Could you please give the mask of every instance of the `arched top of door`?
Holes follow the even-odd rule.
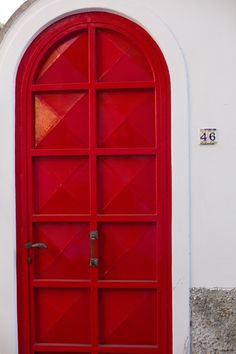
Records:
[[[56,84],[54,85],[80,84],[84,85],[89,84],[93,80],[100,82],[102,86],[112,82],[119,88],[119,83],[128,87],[131,82],[133,87],[152,83],[162,88],[169,86],[169,76],[167,66],[163,55],[157,44],[145,30],[137,24],[124,17],[106,12],[86,12],[67,17],[58,21],[47,28],[35,39],[24,55],[18,74],[18,83],[25,85],[27,77],[27,84],[39,85]]]

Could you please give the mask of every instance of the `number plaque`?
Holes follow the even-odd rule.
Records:
[[[205,129],[200,129],[199,133],[200,145],[215,145],[217,142],[217,130],[214,128],[203,128]]]

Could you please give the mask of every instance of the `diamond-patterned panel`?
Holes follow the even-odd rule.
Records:
[[[146,214],[150,213],[152,214],[156,212],[156,184],[155,161],[155,157],[100,157],[98,163],[98,171],[99,185],[100,187],[98,192],[99,202],[99,212],[109,214]]]
[[[34,226],[33,242],[45,242],[49,247],[43,251],[35,249],[34,258],[33,264],[34,268],[34,277],[40,279],[89,279],[90,277],[90,265],[89,267],[90,254],[89,223],[39,223]]]
[[[88,132],[89,121],[88,116],[88,96],[86,92],[74,93],[65,93],[40,94],[35,96],[35,148],[83,148],[88,147],[89,143]]]
[[[109,280],[157,280],[157,229],[155,223],[101,223],[99,226],[99,257],[100,261],[99,266],[99,273],[100,279]]]
[[[138,81],[153,80],[153,74],[150,66],[144,54],[135,46],[134,42],[122,34],[121,33],[106,29],[97,30],[97,54],[98,52],[97,59],[98,79],[101,81]]]
[[[98,137],[99,147],[151,147],[155,146],[155,105],[154,90],[113,90],[111,91],[102,92],[98,94],[98,122]]]
[[[38,213],[48,214],[61,213],[79,213],[88,214],[90,209],[89,194],[89,162],[87,158],[67,157],[59,157],[51,158],[37,158],[34,162],[34,185],[38,187],[35,192],[35,211]]]
[[[83,30],[63,38],[62,40],[58,42],[52,47],[50,49],[41,62],[40,69],[37,75],[36,82],[39,83],[73,83],[84,82],[88,81],[88,36],[87,31]]]
[[[35,314],[36,340],[39,343],[84,344],[91,344],[90,331],[90,294],[89,290],[81,289],[69,289],[65,290],[61,289],[35,289]]]
[[[157,312],[157,291],[149,289],[141,290],[119,290],[101,290],[99,298],[100,314],[100,344],[123,345],[158,345]]]

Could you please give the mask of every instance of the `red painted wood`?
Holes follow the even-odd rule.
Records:
[[[54,345],[37,343],[34,346],[34,350],[35,350],[37,354],[45,353],[60,353],[64,354],[71,353],[92,353],[90,352],[94,350],[93,346],[74,345],[70,345],[52,344]],[[98,346],[99,353],[124,353],[124,349],[122,347],[109,345],[100,345],[102,346]],[[130,346],[125,349],[125,353],[142,354],[144,352],[142,347],[138,346]],[[160,349],[155,346],[146,346],[145,351],[146,354],[149,354],[160,353]]]
[[[171,203],[170,84],[167,66],[160,50],[152,39],[142,28],[128,20],[113,14],[93,12],[71,16],[56,23],[39,35],[26,52],[17,74],[16,107],[16,177],[17,199],[17,261],[18,297],[19,354],[63,353],[109,353],[172,354],[171,259]],[[90,234],[91,230],[98,230],[99,238],[95,242],[95,255],[99,260],[99,267],[91,267],[89,263],[91,248]],[[26,250],[25,242],[45,242],[49,247],[43,250],[35,249]],[[28,256],[33,261],[28,264]]]
[[[90,89],[92,84],[90,82],[86,83],[82,83],[50,84],[32,84],[31,87],[32,91],[39,92],[48,92],[52,91],[56,92],[61,91],[74,91]],[[127,89],[132,88],[130,89],[139,88],[155,88],[155,81],[131,81],[122,82],[111,81],[107,82],[94,82],[93,84],[97,90],[107,89],[111,89],[112,90],[122,88],[122,89],[126,88]]]
[[[160,285],[158,281],[142,280],[135,280],[131,282],[128,280],[106,280],[98,280],[94,285],[94,287],[101,288],[110,288],[112,284],[112,288],[135,288],[139,289],[146,288],[150,289],[159,287]],[[89,280],[57,280],[53,279],[53,280],[38,279],[33,281],[32,283],[34,287],[55,287],[62,288],[66,287],[71,288],[84,288],[89,287]]]
[[[156,155],[158,152],[156,148],[148,147],[142,147],[132,148],[121,147],[117,148],[94,148],[96,155],[108,156],[119,155],[128,155],[133,156],[138,155],[136,156],[145,155]],[[88,149],[69,149],[65,150],[59,149],[46,149],[40,150],[36,149],[32,149],[31,154],[33,156],[78,156],[76,155],[85,156],[89,157],[90,150]]]

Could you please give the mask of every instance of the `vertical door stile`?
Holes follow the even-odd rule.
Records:
[[[17,214],[22,213],[22,217],[20,231],[22,234],[23,245],[21,242],[20,247],[24,247],[23,255],[21,262],[22,271],[24,269],[26,275],[22,281],[21,286],[24,282],[24,292],[22,292],[22,297],[27,297],[28,302],[24,303],[22,299],[20,299],[23,303],[23,307],[29,320],[28,324],[29,330],[22,333],[22,338],[20,340],[24,341],[23,346],[26,354],[31,354],[31,350],[34,334],[32,330],[32,326],[34,315],[32,312],[32,308],[34,304],[33,298],[32,273],[32,267],[29,267],[28,259],[29,255],[31,256],[24,246],[26,242],[32,239],[32,228],[31,224],[32,216],[32,193],[29,193],[29,187],[32,188],[32,169],[31,150],[32,146],[31,139],[31,133],[32,125],[31,121],[33,112],[31,104],[23,106],[20,127],[24,132],[19,139],[20,145],[15,147],[21,151],[21,173],[22,177],[20,183],[22,183],[21,198],[19,201],[21,206],[17,212]],[[28,90],[27,92],[24,92],[26,102],[32,101],[32,91]],[[26,327],[26,322],[23,317],[23,331]],[[19,303],[19,297],[17,302]],[[18,312],[19,314],[19,307]]]
[[[21,175],[22,178],[16,178],[16,189],[18,192],[16,195],[16,216],[17,238],[17,269],[18,273],[17,276],[24,274],[25,276],[21,278],[21,281],[18,281],[18,292],[22,295],[17,297],[17,306],[18,322],[21,322],[18,332],[19,344],[24,352],[26,354],[30,354],[31,343],[31,339],[29,327],[30,327],[29,322],[25,321],[24,318],[30,319],[30,303],[25,301],[26,297],[30,299],[29,268],[26,260],[27,258],[27,249],[21,246],[27,241],[28,234],[27,236],[28,215],[27,210],[28,201],[26,197],[27,189],[27,162],[28,158],[27,141],[27,133],[26,128],[22,134],[18,134],[16,129],[16,156],[18,153],[18,159],[16,158],[16,172]],[[27,127],[26,121],[27,113],[29,109],[24,104],[21,108],[18,104],[16,110],[17,117],[19,117],[18,124],[18,129],[23,131],[22,127]],[[28,96],[24,90],[23,98],[25,102],[28,100]],[[16,88],[20,87],[19,82]]]
[[[160,238],[160,253],[158,256],[161,261],[160,268],[161,269],[159,277],[160,277],[159,303],[160,311],[159,317],[160,326],[159,335],[164,339],[161,343],[161,350],[164,352],[168,352],[171,350],[172,336],[171,328],[169,328],[169,323],[167,320],[169,303],[171,303],[171,299],[168,298],[169,294],[167,290],[169,281],[169,275],[170,269],[168,269],[170,261],[168,258],[172,248],[169,249],[169,240],[168,236],[171,231],[169,199],[171,194],[170,190],[171,181],[169,178],[170,171],[168,170],[170,162],[169,157],[170,152],[169,147],[166,141],[170,141],[170,132],[169,121],[166,121],[165,117],[168,117],[170,112],[167,112],[167,106],[163,99],[164,96],[169,105],[168,96],[164,89],[165,86],[163,74],[161,74],[156,91],[156,100],[160,102],[158,106],[157,115],[161,119],[157,119],[157,137],[158,141],[157,168],[157,177],[158,181],[157,186],[157,193],[159,209],[158,212],[158,223]],[[168,195],[169,198],[164,198],[163,195]],[[158,168],[158,165],[164,168]]]
[[[27,242],[33,242],[33,222],[32,222],[34,203],[34,199],[35,197],[33,192],[34,188],[33,181],[33,162],[34,164],[32,153],[33,144],[34,118],[34,94],[32,89],[32,85],[30,85],[29,92],[26,93],[29,95],[28,99],[32,104],[28,105],[26,118],[27,124],[27,155],[28,153],[27,160],[27,180],[28,212],[28,229],[27,231],[28,235]],[[30,317],[31,324],[30,329],[31,327],[31,345],[36,342],[35,323],[35,310],[34,287],[33,281],[34,279],[34,268],[33,266],[34,254],[31,249],[27,251],[31,261],[29,265],[29,258],[28,259],[29,272],[30,284],[30,291],[29,300],[31,308],[31,319]]]
[[[155,86],[154,90],[155,90],[154,94],[155,100],[155,118],[156,116],[155,123],[155,160],[156,182],[156,197],[157,195],[156,202],[157,205],[156,210],[156,226],[155,224],[156,233],[161,239],[162,232],[160,229],[160,216],[161,194],[159,182],[160,178],[159,179],[160,169],[159,167],[160,163],[160,150],[161,152],[160,146],[159,131],[160,133],[159,121],[157,118],[160,114],[160,105],[158,104],[159,98],[159,93],[157,81],[155,77]],[[156,243],[156,253],[157,257],[156,272],[156,279],[159,279],[160,284],[157,285],[156,290],[156,300],[158,305],[156,310],[157,322],[157,337],[159,343],[160,337],[160,333],[162,325],[162,319],[159,313],[161,306],[161,297],[162,295],[160,291],[161,284],[161,280],[160,261],[162,256],[161,252],[162,252],[160,245],[161,241]]]
[[[91,23],[88,28],[89,32],[89,85],[90,89],[89,96],[89,138],[90,160],[90,194],[91,216],[90,231],[97,230],[97,172],[96,149],[96,125],[96,84],[95,86],[96,77],[96,29]],[[90,265],[91,279],[91,339],[93,350],[93,354],[97,354],[97,348],[99,339],[98,328],[99,323],[98,314],[98,290],[97,286],[98,272],[98,268]],[[95,257],[97,257],[98,248],[97,245],[98,241],[95,241]]]

